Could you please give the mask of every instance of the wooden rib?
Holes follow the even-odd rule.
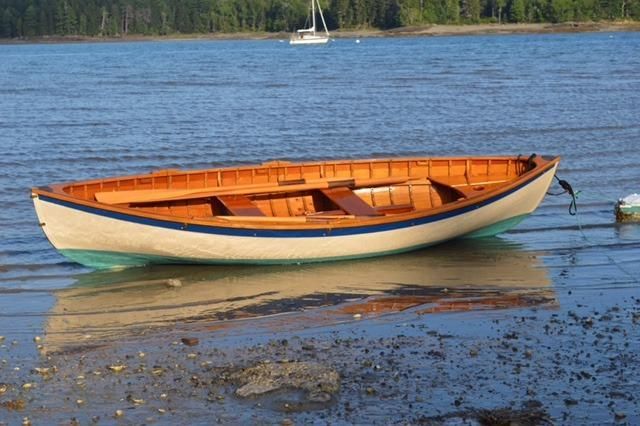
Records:
[[[138,190],[103,192],[95,193],[96,201],[106,204],[117,204],[144,203],[166,201],[174,201],[225,195],[242,195],[302,191],[317,189],[323,189],[335,187],[355,187],[388,185],[406,182],[409,177],[397,177],[395,178],[361,179],[345,178],[307,180],[306,183],[288,184],[282,182],[278,184],[265,184],[239,185],[203,190],[203,188],[187,190]]]

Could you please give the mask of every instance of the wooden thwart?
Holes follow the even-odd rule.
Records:
[[[225,207],[232,214],[236,216],[266,216],[250,199],[243,195],[227,195],[225,196],[220,196],[216,197]]]
[[[429,180],[434,184],[444,186],[450,188],[464,198],[471,198],[482,194],[488,190],[495,188],[499,184],[506,182],[506,180],[485,181],[479,182],[469,182],[465,176],[454,176],[450,177],[444,176],[439,176],[437,177],[429,177]]]
[[[334,187],[336,188],[321,189],[321,192],[334,203],[348,214],[356,216],[379,216],[383,215],[351,191],[351,189],[344,187]]]

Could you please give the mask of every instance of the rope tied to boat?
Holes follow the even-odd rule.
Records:
[[[561,179],[554,173],[554,177],[558,182],[558,183],[563,190],[562,192],[554,193],[547,193],[548,195],[557,196],[562,195],[568,193],[572,199],[568,209],[570,215],[574,217],[577,213],[577,204],[576,200],[579,193],[574,191],[571,185],[565,180]]]
[[[528,157],[527,162],[527,172],[536,168],[535,158],[537,157],[537,154],[533,153]]]
[[[526,162],[526,166],[523,172],[527,172],[532,170],[536,168],[536,164],[535,159],[537,156],[537,154],[533,153],[527,158]],[[522,154],[517,155],[517,162],[520,164],[522,160]]]

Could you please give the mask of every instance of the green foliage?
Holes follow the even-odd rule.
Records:
[[[551,0],[550,4],[551,6],[551,10],[550,17],[553,22],[564,22],[568,21],[573,20],[573,4],[572,0]]]
[[[116,37],[130,34],[163,35],[178,33],[198,33],[270,31],[291,31],[303,27],[309,14],[309,0],[0,0],[0,37],[5,38],[51,35],[78,35]],[[329,29],[381,28],[385,29],[408,25],[492,22],[556,22],[610,19],[640,19],[640,0],[320,0]]]
[[[525,21],[525,0],[512,0],[510,6],[509,13],[509,17],[511,22],[520,23]]]
[[[480,0],[462,0],[461,5],[461,9],[460,13],[465,22],[476,23],[480,22],[481,10],[481,4]]]
[[[38,12],[36,8],[32,3],[26,9],[24,16],[23,22],[24,34],[26,36],[35,36],[38,30]]]

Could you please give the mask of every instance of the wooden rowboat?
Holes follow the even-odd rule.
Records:
[[[165,170],[143,175],[109,178],[32,188],[32,196],[40,223],[48,239],[62,254],[79,263],[96,268],[132,266],[154,263],[265,264],[301,263],[376,256],[407,251],[462,237],[472,238],[495,235],[516,225],[539,205],[551,183],[559,161],[558,157],[512,157],[436,158],[401,158],[366,160],[346,160],[300,163],[272,162],[261,165],[191,171]]]

